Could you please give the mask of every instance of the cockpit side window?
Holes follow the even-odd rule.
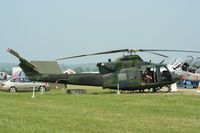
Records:
[[[169,71],[165,66],[161,66],[160,69],[161,77],[165,79],[162,80],[170,80],[171,79],[171,75]]]

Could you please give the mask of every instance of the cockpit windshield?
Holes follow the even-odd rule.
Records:
[[[182,70],[184,71],[188,71],[188,69],[194,61],[194,57],[190,56],[187,56],[187,57],[182,66]]]
[[[194,60],[194,64],[193,62],[189,67],[189,71],[195,73],[200,73],[200,57],[197,57],[195,61]]]

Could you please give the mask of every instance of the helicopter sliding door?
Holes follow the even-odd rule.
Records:
[[[133,88],[137,86],[140,86],[141,84],[141,78],[139,70],[138,70],[134,68],[129,68],[131,69],[125,69],[120,71],[120,73],[118,73],[118,83],[120,88],[126,90],[132,89]]]
[[[131,68],[129,69],[124,69],[118,72],[114,73],[105,74],[103,77],[103,88],[108,88],[117,89],[118,84],[120,86],[118,87],[122,90],[131,90],[133,88],[141,85],[141,78],[140,73],[138,69],[136,70],[135,68]]]

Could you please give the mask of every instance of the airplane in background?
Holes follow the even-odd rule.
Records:
[[[187,56],[185,60],[184,61],[180,58],[176,58],[171,61],[168,65],[168,68],[171,68],[171,71],[174,71],[176,74],[181,75],[180,78],[180,82],[191,81],[196,85],[198,81],[199,82],[200,82],[200,57],[195,58],[191,56]],[[200,85],[199,83],[198,84]]]

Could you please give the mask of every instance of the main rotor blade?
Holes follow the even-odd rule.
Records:
[[[157,55],[162,56],[168,58],[168,56],[158,53],[156,53],[157,51],[164,52],[181,52],[196,53],[200,53],[200,51],[196,51],[182,50],[171,50],[167,49],[169,50],[163,49],[120,49],[118,50],[113,50],[109,51],[101,52],[90,54],[86,54],[75,56],[68,57],[56,59],[57,60],[61,60],[75,58],[87,56],[99,55],[104,54],[108,54],[122,52],[126,52],[131,53],[135,52],[133,53],[140,52],[146,52]],[[156,52],[153,52],[154,51]]]
[[[167,52],[182,52],[195,53],[200,53],[200,51],[196,51],[184,50],[171,50],[167,49],[169,50],[161,49],[140,49],[140,52],[153,51]]]
[[[153,52],[147,51],[149,53],[153,54],[167,58],[168,58],[170,57],[163,54]]]
[[[126,52],[129,50],[127,49],[122,49],[120,50],[113,50],[109,51],[101,52],[90,54],[86,54],[75,56],[68,57],[56,59],[57,60],[61,60],[68,59],[81,57],[88,56],[99,55],[104,54],[108,54],[122,52]]]

